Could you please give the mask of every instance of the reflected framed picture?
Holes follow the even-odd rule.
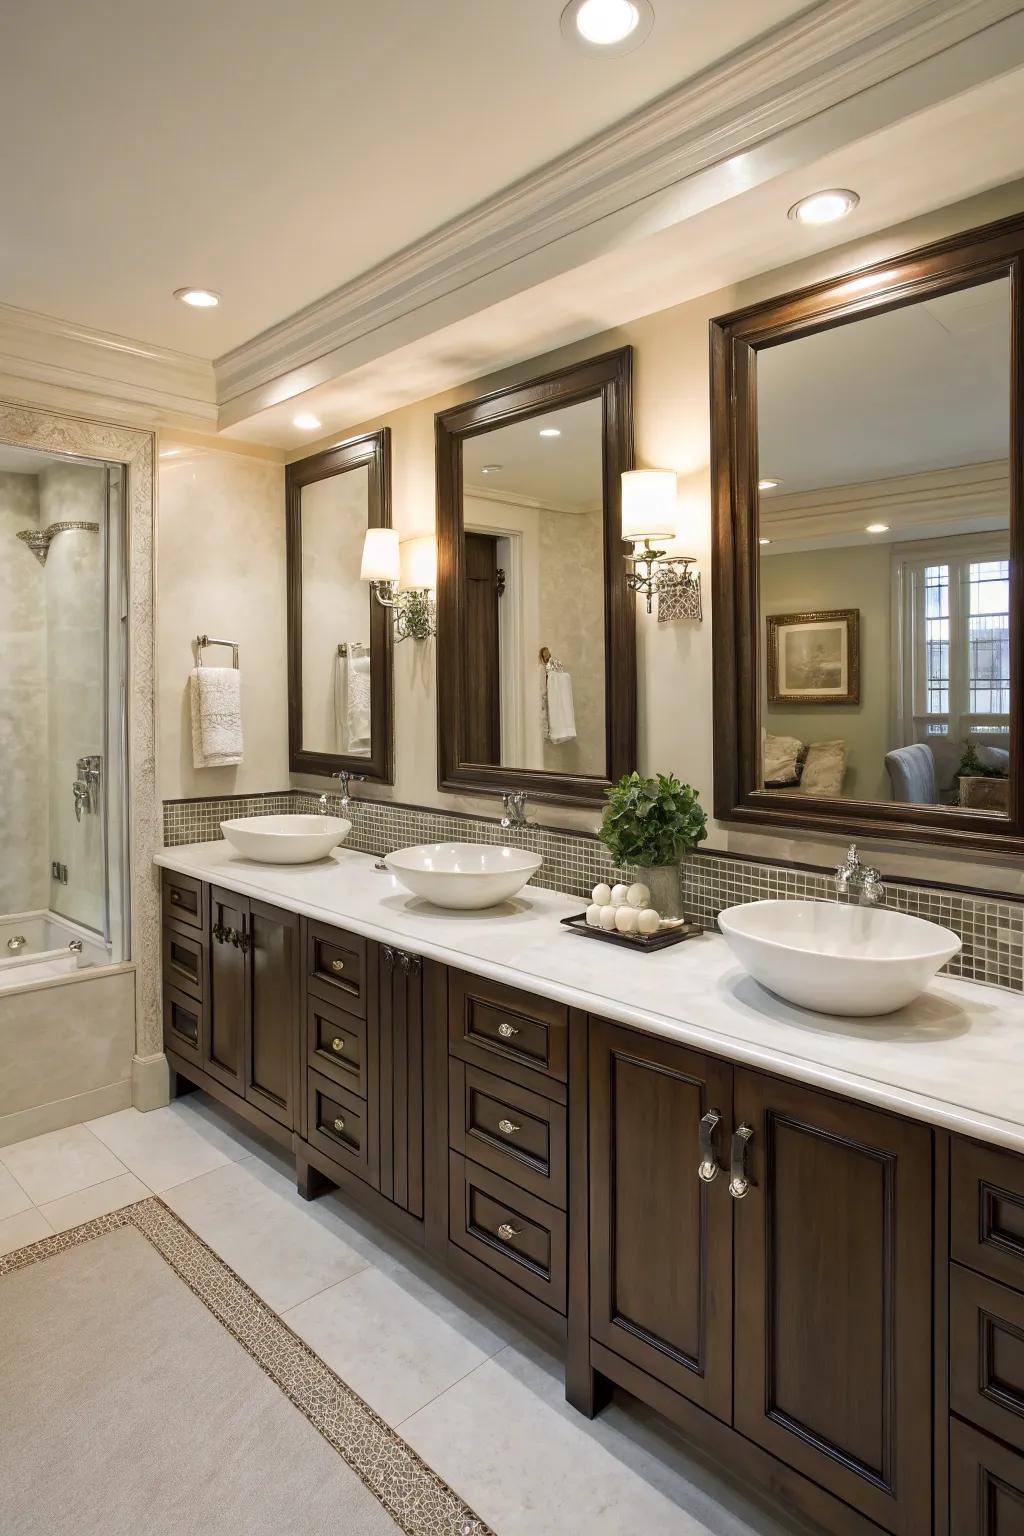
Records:
[[[767,616],[767,681],[769,702],[773,704],[817,705],[860,704],[859,609],[847,609]]]

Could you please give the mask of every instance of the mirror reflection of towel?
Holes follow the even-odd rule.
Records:
[[[563,669],[548,669],[546,677],[547,711],[547,735],[552,744],[566,743],[576,738],[572,683],[570,674]]]
[[[337,655],[335,678],[335,711],[340,752],[349,754],[369,752],[371,745],[371,665],[368,650],[358,643],[348,642],[347,655]]]

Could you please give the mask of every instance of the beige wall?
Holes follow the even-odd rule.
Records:
[[[890,601],[892,547],[886,544],[765,556],[761,563],[762,646],[765,640],[764,615],[853,608],[860,612],[860,705],[854,706],[806,705],[765,705],[764,724],[769,732],[810,742],[843,739],[847,747],[847,764],[842,793],[858,799],[890,800],[890,787],[883,759],[890,746],[891,695],[893,672]],[[763,671],[760,685],[766,689]]]
[[[304,449],[301,457],[348,436],[386,424],[392,429],[394,522],[404,536],[430,531],[434,521],[434,412],[566,363],[628,343],[635,347],[635,433],[637,466],[674,467],[679,473],[683,545],[699,559],[704,585],[705,623],[660,625],[637,609],[639,761],[645,771],[671,770],[696,786],[708,808],[712,801],[712,644],[711,640],[708,322],[716,315],[1016,211],[1005,193],[997,192],[637,321],[553,354],[347,429]],[[161,787],[163,795],[271,787],[286,781],[286,689],[284,663],[283,496],[279,469],[213,453],[198,472],[197,495],[206,513],[167,469],[162,469],[160,608]],[[182,755],[181,711],[190,633],[233,621],[243,640],[243,667],[260,662],[260,721],[251,729],[245,770],[193,773]],[[435,645],[410,641],[395,649],[396,782],[393,788],[360,785],[360,795],[493,814],[492,797],[439,794],[436,783]],[[1024,889],[1024,875],[1012,867],[887,846],[883,868],[964,883]],[[834,863],[839,841],[811,836],[742,832],[711,822],[710,845],[770,857]],[[548,824],[594,828],[600,813],[534,805],[531,814]],[[259,486],[258,511],[245,500],[249,482]],[[189,539],[196,540],[204,558],[197,566]],[[297,778],[292,782],[323,788],[321,779]],[[230,537],[241,528],[247,536],[240,547]],[[228,619],[219,594],[228,593]]]

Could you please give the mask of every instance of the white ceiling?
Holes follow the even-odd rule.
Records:
[[[484,493],[489,499],[509,495],[515,500],[526,500],[546,507],[573,512],[588,511],[603,506],[602,402],[596,398],[473,436],[463,444],[463,481],[465,494]],[[559,431],[559,437],[541,437],[543,429]],[[483,474],[484,466],[495,466],[491,473]]]
[[[0,208],[9,238],[0,240],[0,302],[205,358],[221,355],[807,7],[807,0],[657,0],[654,32],[638,52],[613,59],[573,49],[558,30],[563,0],[443,0],[290,0],[177,0],[172,7],[155,0],[39,0],[11,7],[4,21],[0,134],[9,151],[0,160]],[[218,311],[189,311],[170,296],[185,283],[209,286],[224,294]]]

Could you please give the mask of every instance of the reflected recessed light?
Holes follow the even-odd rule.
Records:
[[[561,429],[549,428],[539,430],[539,436],[547,438],[556,438],[561,436]]]
[[[768,537],[760,537],[758,540],[759,545],[764,546],[770,545],[771,541]]]
[[[653,27],[654,13],[649,0],[570,0],[561,16],[561,30],[567,39],[589,51],[617,54],[629,52],[641,45]]]
[[[809,225],[818,225],[835,221],[849,214],[860,202],[858,193],[848,189],[831,189],[811,195],[800,200],[789,209],[788,218]]]
[[[174,291],[175,298],[191,307],[198,308],[212,308],[219,306],[220,296],[212,290],[188,286]]]
[[[890,531],[890,525],[882,523],[873,523],[866,527],[866,532],[870,534],[881,534]]]
[[[295,427],[303,431],[314,430],[320,428],[322,424],[319,418],[315,414],[308,412],[299,412],[293,419],[293,423]]]
[[[499,464],[492,464],[481,467],[481,474],[489,474],[497,472],[501,470],[503,466]]]
[[[757,488],[761,491],[771,490],[779,487],[783,483],[780,479],[772,477],[764,477],[759,479]]]

